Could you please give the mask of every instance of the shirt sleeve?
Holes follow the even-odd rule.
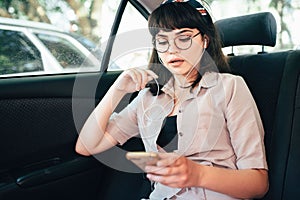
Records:
[[[237,157],[236,163],[238,169],[247,169],[252,168],[263,169],[267,169],[267,165],[266,161],[264,141],[264,131],[261,119],[255,102],[250,91],[242,77],[236,76],[233,83],[228,96],[226,115],[227,124],[230,135],[232,145],[235,153]]]
[[[139,132],[137,120],[137,106],[140,96],[139,94],[135,99],[122,110],[118,113],[114,112],[110,118],[109,122],[108,123],[106,131],[110,135],[116,140],[117,140],[120,145],[122,145],[130,138],[139,134]]]

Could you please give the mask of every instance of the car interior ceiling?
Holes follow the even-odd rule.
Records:
[[[86,75],[60,75],[0,80],[0,112],[1,136],[6,140],[0,140],[0,151],[2,155],[0,162],[0,200],[31,199],[99,199],[106,200],[129,199],[140,199],[149,193],[150,185],[143,174],[122,172],[111,168],[97,161],[92,157],[88,158],[77,155],[74,151],[74,145],[78,136],[77,132],[93,109],[86,104],[87,100],[96,104],[102,97],[119,74],[118,72],[104,72],[99,79],[99,73],[90,73]],[[300,50],[291,50],[273,53],[261,51],[256,54],[238,55],[230,54],[229,61],[233,74],[242,75],[254,97],[261,115],[265,130],[265,141],[269,174],[270,188],[266,196],[260,199],[268,200],[281,199],[297,199],[300,195],[297,184],[300,173],[298,169],[300,162],[300,126],[298,122],[300,115],[300,91],[299,76]],[[275,46],[277,29],[275,19],[271,13],[260,13],[220,20],[215,23],[220,33],[224,46],[250,45]],[[139,139],[133,138],[126,143],[122,148],[130,150],[141,150],[143,147]],[[158,0],[153,1],[139,0],[150,12],[162,1]],[[73,106],[80,107],[83,112],[75,124],[72,111]],[[80,92],[74,96],[73,86],[76,78],[80,78],[82,83]],[[99,81],[95,96],[89,94],[90,87],[95,81]],[[78,100],[74,105],[74,98]]]

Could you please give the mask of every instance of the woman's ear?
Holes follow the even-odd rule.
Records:
[[[203,42],[204,44],[203,48],[206,49],[208,47],[209,43],[209,38],[205,35],[203,36],[204,40]]]

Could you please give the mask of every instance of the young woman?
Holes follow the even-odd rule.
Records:
[[[221,49],[220,41],[210,15],[204,7],[196,0],[180,1],[167,0],[149,16],[149,30],[153,37],[154,49],[148,70],[134,68],[125,71],[121,74],[95,109],[83,127],[76,145],[76,152],[85,155],[89,155],[101,152],[117,144],[121,145],[134,136],[141,135],[146,151],[151,152],[159,152],[160,160],[154,165],[146,166],[147,177],[155,184],[149,199],[249,199],[263,196],[268,191],[268,179],[264,145],[264,133],[262,123],[257,108],[249,90],[241,77],[228,74],[229,68]],[[121,112],[113,114],[114,110],[125,94],[140,91],[137,97]]]

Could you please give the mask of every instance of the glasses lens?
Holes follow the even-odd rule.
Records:
[[[182,36],[184,35],[176,37],[174,41],[177,47],[182,50],[186,50],[186,49],[190,48],[190,47],[192,43],[192,38],[189,36]]]
[[[167,51],[169,47],[169,43],[167,39],[165,38],[157,38],[155,41],[154,45],[155,49],[159,52],[165,52]]]
[[[178,49],[185,50],[191,47],[192,42],[192,38],[189,36],[180,35],[174,39],[175,44]],[[169,44],[170,46],[168,39],[164,38],[156,38],[154,42],[154,48],[159,52],[163,53],[169,50]]]

